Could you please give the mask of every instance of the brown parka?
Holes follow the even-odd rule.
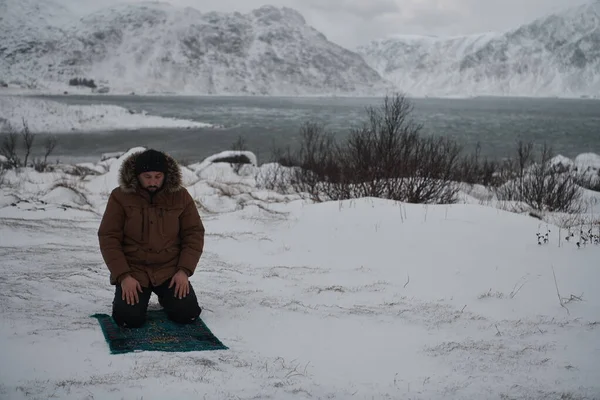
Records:
[[[119,172],[119,186],[111,192],[98,232],[101,254],[110,272],[110,284],[117,285],[125,276],[130,275],[139,281],[142,287],[158,286],[169,279],[179,270],[183,270],[189,277],[193,274],[203,251],[205,230],[194,201],[182,184],[182,177],[180,167],[174,159],[167,155],[167,170],[162,187],[152,195],[141,187],[135,172],[136,157],[142,153],[134,153],[125,159]]]

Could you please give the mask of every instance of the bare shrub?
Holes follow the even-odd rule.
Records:
[[[79,177],[79,180],[83,181],[90,175],[97,175],[99,174],[95,171],[87,167],[79,165],[75,165],[71,168],[64,171],[68,175]]]
[[[263,165],[258,171],[255,177],[258,185],[262,188],[284,194],[290,194],[295,192],[292,184],[294,172],[294,167],[290,167],[277,163],[273,163],[268,165]]]
[[[25,154],[23,164],[23,166],[27,167],[29,157],[31,153],[31,149],[33,145],[35,139],[35,135],[31,132],[25,120],[23,118],[23,126],[22,135],[24,147]]]
[[[408,177],[414,165],[413,160],[421,126],[414,123],[409,119],[413,108],[403,96],[397,96],[392,99],[386,97],[380,107],[367,107],[367,121],[362,128],[353,130],[345,143],[341,145],[340,154],[345,191],[340,192],[342,199],[357,197],[380,197],[400,200],[403,196],[403,190],[406,182],[402,178]]]
[[[6,182],[5,183],[6,178],[5,176],[7,172],[7,170],[4,166],[4,165],[0,163],[0,187],[4,187]]]
[[[244,164],[249,164],[250,160],[246,156],[242,155],[237,155],[239,156],[231,157],[230,163],[235,173],[238,174]],[[246,151],[248,148],[244,137],[240,135],[232,145],[232,150],[239,151]]]
[[[287,173],[289,164],[285,154],[291,154],[289,147],[285,150],[275,146],[273,146],[271,152],[271,162],[265,165],[263,165],[258,169],[255,177],[257,184],[262,188],[275,191],[286,194],[290,192],[291,190],[290,180]]]
[[[339,143],[320,124],[304,123],[300,133],[300,149],[296,152],[280,152],[277,158],[286,165],[295,167],[287,183],[298,192],[308,193],[316,201],[349,199],[363,197],[376,197],[418,203],[454,203],[458,188],[452,181],[461,148],[450,139],[420,136],[421,126],[411,119],[412,105],[404,96],[398,94],[391,98],[386,96],[381,106],[366,108],[367,119],[362,127],[351,131],[346,140]]]
[[[532,143],[519,142],[517,146],[517,159],[510,160],[508,168],[504,169],[507,183],[497,189],[498,198],[502,200],[523,202],[534,209],[540,211],[578,213],[582,211],[582,192],[574,176],[568,171],[551,163],[553,155],[550,147],[544,144],[539,152],[539,160],[535,156]]]
[[[339,160],[337,156],[337,147],[333,135],[325,131],[322,125],[308,122],[303,125],[300,130],[301,142],[300,149],[296,155],[292,155],[289,150],[284,156],[287,165],[299,167],[290,169],[288,175],[289,183],[297,193],[309,193],[315,201],[322,201],[332,197],[335,185],[341,183]]]
[[[69,85],[72,86],[82,86],[94,89],[98,87],[97,86],[94,81],[93,79],[79,78],[73,78],[69,80]]]
[[[257,175],[257,180],[262,187],[285,194],[295,193],[300,194],[307,194],[316,201],[328,200],[325,184],[329,183],[339,175],[333,169],[332,162],[336,162],[336,157],[332,154],[337,150],[332,134],[326,133],[322,125],[306,121],[300,128],[300,147],[293,151],[289,146],[284,149],[276,147],[272,148],[272,156],[273,164],[263,167]]]
[[[414,203],[453,203],[458,189],[451,180],[457,163],[460,150],[459,146],[449,138],[438,138],[421,135],[422,126],[412,119],[413,105],[402,95],[397,95],[391,98],[386,97],[380,107],[367,109],[368,123],[361,129],[352,133],[341,152],[345,157],[343,167],[346,176],[352,177],[359,186],[353,197],[373,196]]]
[[[57,139],[55,136],[51,136],[46,139],[45,144],[44,163],[47,163],[47,159],[48,157],[53,151],[57,144]]]
[[[21,167],[21,160],[17,153],[18,133],[11,127],[8,128],[8,133],[3,139],[2,144],[0,147],[0,152],[6,159],[6,167],[10,169],[17,168]]]
[[[402,197],[397,200],[402,200],[412,203],[431,203],[446,204],[456,202],[456,195],[459,187],[452,182],[452,178],[457,165],[460,149],[455,142],[447,138],[422,138],[417,141],[414,157],[409,164],[410,168],[406,169]]]
[[[0,154],[7,158],[6,167],[12,169],[16,169],[22,167],[28,167],[36,135],[31,132],[26,121],[23,118],[23,126],[20,132],[10,125],[5,124],[7,133],[0,146]],[[57,144],[57,137],[51,136],[46,139],[45,144],[45,150],[43,159],[34,158],[31,164],[38,172],[42,172],[46,170],[48,166],[48,158],[55,148]],[[19,144],[19,135],[21,138],[24,151],[24,157],[22,160],[17,151]]]
[[[481,156],[480,144],[474,153],[462,155],[462,148],[452,139],[445,137],[439,138],[421,135],[422,127],[412,119],[413,106],[403,95],[397,94],[393,97],[385,97],[381,106],[366,108],[366,121],[362,127],[351,130],[346,139],[339,142],[319,124],[305,123],[300,130],[300,145],[298,150],[276,150],[274,160],[287,169],[269,170],[270,176],[264,181],[269,188],[287,193],[290,189],[297,193],[307,193],[314,201],[341,200],[363,197],[378,197],[413,203],[440,204],[456,202],[459,183],[478,184],[491,188],[501,202],[518,202],[539,211],[577,212],[582,209],[582,195],[578,182],[571,172],[552,163],[552,150],[545,145],[537,158],[533,143],[518,142],[514,156],[498,161]]]
[[[51,136],[46,139],[44,147],[45,149],[43,159],[36,158],[33,162],[33,166],[35,170],[39,172],[43,172],[47,170],[48,166],[48,162],[47,160],[49,156],[53,151],[57,144],[57,140],[55,136]]]
[[[455,170],[454,180],[458,182],[463,182],[469,184],[479,184],[488,187],[496,187],[503,183],[500,174],[501,163],[497,161],[481,156],[481,144],[478,143],[474,152],[461,157]]]
[[[594,174],[583,172],[579,172],[575,174],[575,179],[577,184],[583,188],[597,192],[600,192],[600,169],[598,173]]]
[[[248,149],[245,137],[240,135],[233,143],[232,146],[232,150],[241,151],[247,151]]]

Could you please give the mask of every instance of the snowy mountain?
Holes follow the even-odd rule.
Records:
[[[600,0],[545,17],[511,31],[449,38],[418,36],[399,36],[375,41],[352,52],[327,40],[323,34],[308,25],[300,14],[292,9],[266,6],[245,14],[208,12],[153,2],[111,6],[82,16],[82,8],[74,9],[72,0],[1,0],[0,6],[0,83],[46,90],[74,90],[67,85],[71,78],[88,78],[116,93],[245,94],[284,95],[380,95],[395,88],[417,96],[467,96],[480,95],[600,97]]]
[[[324,35],[308,25],[299,13],[289,8],[262,7],[247,14],[233,13],[202,13],[195,9],[177,7],[162,3],[142,3],[113,6],[77,19],[53,0],[37,1],[5,0],[0,18],[0,25],[9,27],[0,31],[0,80],[42,88],[66,89],[69,80],[76,77],[87,78],[110,88],[111,92],[156,92],[165,93],[303,95],[322,94],[366,94],[383,90],[387,83],[359,55],[328,41]]]
[[[358,49],[368,63],[386,78],[408,93],[421,96],[485,95],[536,96],[581,96],[600,97],[600,1],[596,0],[591,3],[541,18],[519,28],[500,34],[485,34],[447,38],[408,36],[400,36],[375,41]]]

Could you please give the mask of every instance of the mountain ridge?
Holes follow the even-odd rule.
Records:
[[[165,3],[147,3],[116,5],[94,12],[67,26],[47,28],[58,32],[36,41],[27,40],[28,51],[19,51],[21,43],[0,53],[11,76],[3,80],[44,82],[47,86],[63,87],[68,77],[87,77],[101,82],[113,92],[213,94],[261,94],[266,95],[361,94],[380,91],[388,85],[359,55],[327,40],[323,34],[307,24],[303,16],[295,10],[285,7],[264,6],[245,14],[237,13],[201,12],[193,8],[176,7]],[[35,61],[28,60],[34,54]]]
[[[527,24],[506,31],[447,37],[402,35],[378,39],[355,49],[348,49],[327,40],[325,35],[308,24],[302,14],[289,7],[264,6],[246,13],[201,12],[197,9],[158,2],[114,5],[80,16],[56,0],[5,0],[0,7],[0,24],[8,29],[0,30],[0,80],[15,86],[51,91],[77,90],[67,85],[70,78],[89,78],[113,93],[154,93],[252,95],[303,95],[378,96],[394,91],[402,91],[411,96],[439,97],[460,96],[600,97],[600,0],[595,1],[541,17]]]
[[[519,27],[498,33],[486,33],[445,38],[439,37],[397,36],[377,40],[356,49],[370,65],[393,84],[414,95],[433,96],[465,95],[472,96],[593,97],[600,97],[600,0],[544,16]]]

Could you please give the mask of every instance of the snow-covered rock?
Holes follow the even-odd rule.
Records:
[[[45,0],[41,6],[32,0],[4,0],[4,18],[0,9],[0,44],[0,78],[9,83],[48,89],[65,90],[71,78],[92,78],[97,86],[110,87],[111,93],[130,93],[259,94],[263,95],[324,94],[367,94],[375,90],[382,92],[386,86],[379,74],[369,67],[360,55],[328,41],[324,35],[307,24],[302,16],[293,9],[265,6],[246,14],[234,13],[201,12],[196,9],[172,6],[164,3],[147,2],[109,7],[68,23],[57,17],[52,4],[60,4],[55,0]]]
[[[550,165],[554,166],[555,167],[561,167],[567,169],[572,169],[574,165],[574,161],[567,157],[561,155],[557,155],[550,160]]]
[[[577,156],[574,161],[574,165],[581,171],[586,171],[599,173],[600,169],[600,155],[593,153],[584,153]]]
[[[201,162],[192,164],[188,166],[191,169],[197,173],[201,172],[204,169],[212,164],[221,160],[237,158],[248,160],[250,165],[256,166],[258,165],[256,156],[253,152],[249,151],[240,151],[228,150],[213,155],[208,157]]]
[[[600,1],[595,0],[585,5],[576,7],[538,19],[517,29],[502,33],[491,33],[449,38],[414,36],[399,36],[375,41],[358,49],[368,63],[384,77],[390,80],[402,90],[415,96],[467,96],[490,95],[533,96],[600,97]]]

